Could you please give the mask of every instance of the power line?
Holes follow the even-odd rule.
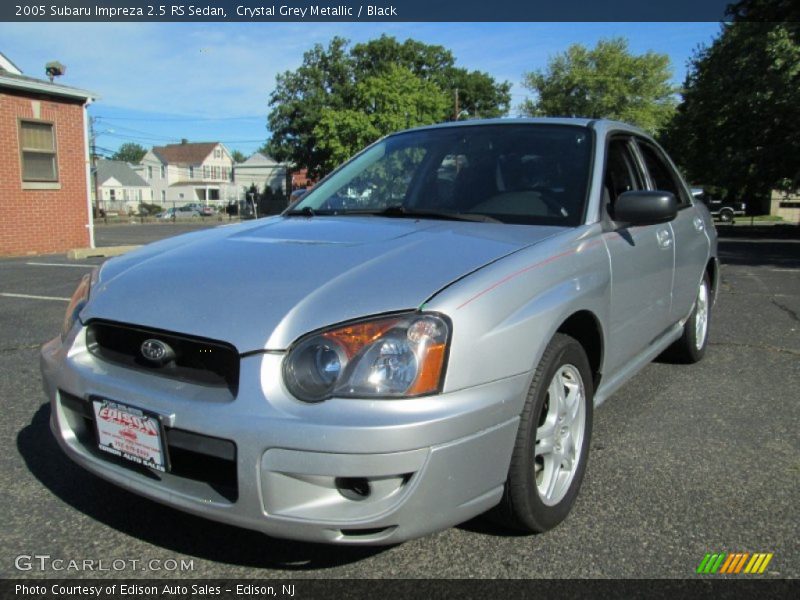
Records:
[[[265,115],[242,116],[234,117],[178,117],[160,118],[156,117],[152,118],[124,117],[115,117],[98,115],[94,117],[99,120],[112,121],[142,121],[187,122],[223,121],[266,119]]]
[[[163,136],[159,134],[151,132],[123,126],[118,125],[114,124],[114,130],[118,129],[148,136],[152,136],[154,139],[158,138],[169,141],[177,140],[180,139],[175,137],[169,136]]]
[[[139,136],[128,134],[119,134],[111,132],[105,132],[102,134],[119,139],[128,140],[137,140],[149,142],[163,142],[165,138],[160,137],[156,136]],[[166,138],[169,139],[179,141],[178,138]]]

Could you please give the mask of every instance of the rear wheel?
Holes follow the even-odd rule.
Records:
[[[521,418],[503,498],[495,513],[495,517],[508,527],[530,533],[543,532],[556,526],[567,516],[577,496],[585,471],[592,425],[592,382],[588,359],[581,345],[571,337],[557,333],[546,349],[530,386]]]
[[[685,363],[695,363],[701,360],[706,352],[711,315],[711,289],[710,280],[706,272],[700,284],[694,308],[689,318],[684,325],[683,334],[666,352],[666,358],[674,362]]]

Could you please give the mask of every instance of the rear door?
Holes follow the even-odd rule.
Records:
[[[669,327],[674,255],[674,246],[669,224],[618,228],[603,234],[611,262],[612,279],[609,338],[607,364],[609,373],[613,373],[631,360]],[[613,206],[619,195],[627,191],[646,189],[647,182],[636,155],[634,143],[629,135],[611,137],[608,143],[604,179],[604,207],[610,218],[613,214]]]
[[[648,175],[648,184],[650,189],[668,191],[674,194],[679,203],[678,216],[669,224],[674,239],[675,255],[675,275],[672,287],[672,305],[670,311],[671,323],[677,322],[688,315],[697,296],[700,280],[704,272],[709,252],[709,243],[704,227],[704,222],[693,206],[691,196],[676,170],[662,151],[657,146],[646,140],[637,137],[637,145]]]

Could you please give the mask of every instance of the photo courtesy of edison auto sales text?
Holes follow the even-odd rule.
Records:
[[[120,584],[98,585],[79,585],[63,584],[37,585],[15,584],[15,592],[17,596],[32,596],[41,597],[49,595],[58,596],[102,597],[118,595],[123,596],[155,596],[159,597],[170,596],[216,596],[224,593],[250,597],[294,597],[296,592],[294,583],[279,586],[250,584],[222,585],[193,584],[187,585],[169,583],[160,585]]]

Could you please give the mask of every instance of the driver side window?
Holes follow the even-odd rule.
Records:
[[[603,204],[609,212],[613,214],[613,208],[617,199],[622,193],[633,190],[641,190],[645,188],[642,176],[638,168],[632,152],[631,143],[628,138],[614,138],[610,140],[607,152],[606,169],[604,177],[604,193]]]

